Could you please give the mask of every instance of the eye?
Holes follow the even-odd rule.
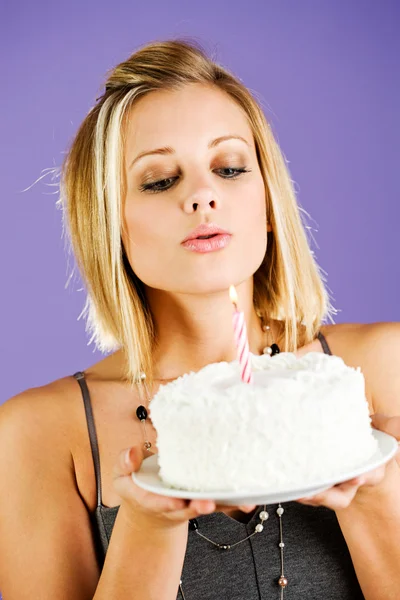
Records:
[[[141,192],[149,191],[153,193],[161,192],[170,189],[175,181],[179,178],[177,176],[168,178],[146,184],[141,185],[139,188]]]
[[[227,179],[233,179],[244,173],[252,172],[251,171],[251,170],[244,167],[240,168],[229,167],[225,167],[223,168],[215,170],[218,171],[225,171],[225,172],[229,171],[230,173],[221,176]]]
[[[170,189],[174,184],[177,181],[178,177],[172,177],[144,184],[139,187],[140,192],[145,192],[156,193],[166,191]],[[223,167],[214,171],[219,172],[221,176],[225,179],[234,179],[242,174],[251,172],[251,170],[244,167],[239,168],[233,167]]]

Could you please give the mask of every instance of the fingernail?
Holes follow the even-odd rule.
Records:
[[[212,501],[207,501],[207,504],[202,508],[202,512],[206,513],[210,513],[214,512],[215,506],[214,502]]]
[[[239,508],[244,512],[251,512],[256,507],[253,505],[241,505]]]
[[[130,448],[125,451],[125,453],[124,460],[126,465],[129,466],[131,466],[130,453],[131,448]]]

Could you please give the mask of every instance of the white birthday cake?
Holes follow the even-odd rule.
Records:
[[[158,459],[161,479],[168,486],[196,491],[224,491],[247,490],[279,491],[306,486],[318,481],[331,479],[366,462],[377,451],[377,443],[372,434],[363,374],[359,370],[346,366],[341,358],[318,353],[309,353],[300,358],[291,353],[282,353],[272,357],[251,355],[253,384],[241,382],[238,362],[210,364],[196,373],[189,373],[160,388],[150,404],[151,418],[157,432]]]

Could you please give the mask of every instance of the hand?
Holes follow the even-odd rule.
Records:
[[[358,477],[353,479],[336,485],[310,498],[300,498],[297,501],[303,504],[313,506],[324,506],[336,510],[347,508],[359,492],[360,488],[376,486],[382,482],[385,476],[387,467],[389,463],[396,460],[400,467],[400,446],[399,450],[394,458],[388,463]],[[373,427],[395,437],[400,443],[400,416],[390,417],[378,413],[371,416]]]
[[[168,527],[177,525],[201,515],[235,508],[215,504],[213,500],[188,500],[164,496],[145,491],[134,483],[131,474],[139,470],[143,460],[142,451],[135,446],[122,452],[114,468],[113,479],[114,488],[125,503],[131,507],[133,513],[140,512],[141,516],[147,517],[162,526]],[[249,512],[254,509],[256,505],[235,507],[245,512]]]
[[[382,414],[377,413],[371,416],[372,422],[372,426],[377,429],[394,437],[399,443],[399,449],[397,453],[393,459],[400,465],[400,416],[389,417]]]

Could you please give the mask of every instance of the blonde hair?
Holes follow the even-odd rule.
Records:
[[[146,372],[148,383],[152,382],[152,355],[155,339],[154,324],[143,285],[132,270],[122,244],[122,209],[125,185],[122,164],[124,118],[137,99],[155,90],[178,89],[184,84],[197,83],[212,85],[226,92],[244,111],[253,132],[258,159],[266,190],[266,210],[273,232],[268,234],[268,247],[262,264],[254,275],[254,304],[259,314],[267,318],[274,317],[282,321],[283,350],[296,350],[300,338],[303,344],[313,340],[322,321],[332,310],[319,268],[310,249],[286,163],[260,106],[245,86],[227,70],[209,58],[197,43],[179,40],[148,43],[111,71],[105,85],[105,91],[83,121],[73,141],[62,168],[60,203],[63,209],[64,222],[78,266],[87,288],[87,298],[83,313],[86,319],[86,327],[97,347],[104,352],[121,348],[125,353],[127,378],[132,384],[139,379],[142,371]]]

